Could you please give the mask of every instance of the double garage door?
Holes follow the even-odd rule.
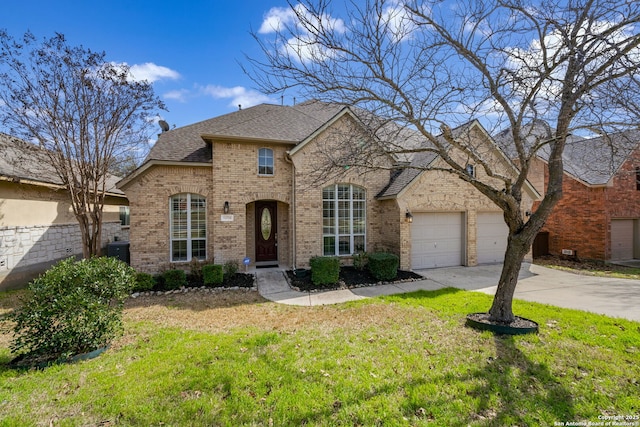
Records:
[[[434,268],[438,267],[459,266],[465,264],[466,244],[465,234],[466,236],[465,217],[462,212],[442,212],[438,213],[415,213],[411,233],[412,238],[411,255],[411,263],[412,269]],[[477,247],[478,263],[487,263],[502,262],[506,248],[507,228],[500,213],[479,213],[477,219]]]

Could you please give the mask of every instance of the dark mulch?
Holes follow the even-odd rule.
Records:
[[[509,323],[494,321],[490,320],[490,316],[489,313],[475,313],[467,315],[467,325],[476,329],[484,330],[488,330],[498,334],[517,335],[538,332],[538,324],[531,320],[516,316],[514,320]]]
[[[218,286],[205,285],[201,276],[197,276],[190,274],[187,275],[187,288],[213,287],[222,288],[231,288],[235,287],[244,288],[250,288],[254,286],[254,274],[237,273],[229,277],[225,277],[223,282]],[[155,291],[165,291],[170,290],[164,284],[160,276],[158,277],[156,286],[152,289]]]
[[[347,288],[353,288],[374,285],[380,282],[371,275],[368,270],[359,270],[350,266],[346,266],[340,268],[339,282],[335,284],[321,285],[316,285],[311,282],[311,272],[306,270],[301,274],[295,274],[293,270],[288,270],[286,273],[292,287],[296,288],[302,291],[325,290]],[[423,277],[410,271],[398,270],[396,278],[385,283],[403,282],[423,279]]]

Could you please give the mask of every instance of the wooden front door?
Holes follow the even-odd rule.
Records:
[[[256,202],[255,232],[256,244],[256,262],[273,261],[277,261],[277,202],[269,201]]]

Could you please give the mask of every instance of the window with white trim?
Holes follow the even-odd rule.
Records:
[[[187,262],[193,259],[206,260],[206,199],[202,196],[195,194],[185,193],[171,196],[170,201],[170,228],[171,262]]]
[[[327,256],[342,255],[349,255],[365,251],[366,231],[366,193],[364,188],[348,184],[337,184],[323,188],[323,255]]]
[[[269,176],[274,175],[274,161],[273,150],[268,148],[260,148],[258,152],[258,175],[267,175]]]

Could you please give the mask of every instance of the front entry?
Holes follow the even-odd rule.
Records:
[[[255,203],[256,213],[255,221],[256,257],[256,262],[278,261],[277,240],[277,202],[273,201],[260,201]]]

